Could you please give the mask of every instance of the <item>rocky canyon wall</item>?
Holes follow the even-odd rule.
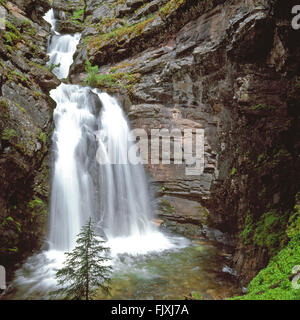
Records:
[[[97,65],[100,76],[95,81],[94,85],[120,96],[133,128],[142,128],[149,132],[154,128],[201,128],[205,130],[205,160],[204,173],[200,176],[186,176],[184,165],[148,165],[147,169],[154,187],[161,216],[167,226],[177,231],[196,236],[203,236],[235,245],[234,265],[243,283],[247,283],[259,271],[287,240],[285,233],[299,187],[299,165],[298,161],[299,147],[299,48],[298,33],[291,28],[291,9],[295,2],[253,0],[243,1],[137,1],[87,1],[84,14],[77,27],[84,31],[71,71],[70,81],[80,84],[86,78],[85,61],[89,60],[92,65]],[[227,233],[231,236],[225,239],[217,229]],[[271,234],[271,240],[267,239],[267,234]],[[269,217],[273,222],[268,226]]]
[[[204,129],[205,145],[205,161],[203,175],[186,176],[185,165],[150,164],[146,166],[153,189],[159,214],[164,226],[193,237],[203,237],[235,246],[233,264],[243,284],[248,283],[288,241],[286,231],[294,214],[295,195],[299,190],[299,63],[300,53],[299,32],[291,28],[291,9],[296,1],[256,0],[155,0],[151,1],[137,0],[87,0],[61,1],[53,0],[53,4],[60,32],[82,32],[82,37],[76,52],[68,81],[80,84],[89,84],[111,93],[120,99],[133,128],[142,128],[149,133],[151,129]],[[50,27],[41,21],[41,14],[50,7],[48,1],[16,1],[6,2],[9,24],[5,31],[0,31],[1,106],[0,129],[1,135],[0,156],[1,176],[0,211],[1,257],[19,259],[19,252],[28,252],[32,241],[40,239],[47,211],[49,150],[53,103],[47,93],[60,82],[46,68],[46,43]],[[97,75],[87,71],[86,60],[96,67]]]
[[[1,1],[5,14],[5,29],[0,29],[0,265],[5,265],[8,271],[15,264],[41,245],[46,228],[48,213],[49,173],[49,149],[52,126],[52,115],[55,104],[49,96],[49,90],[57,86],[59,82],[46,65],[47,57],[46,53],[47,43],[50,27],[42,18],[43,14],[50,8],[49,1],[18,1]]]

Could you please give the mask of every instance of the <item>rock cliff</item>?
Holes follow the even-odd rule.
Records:
[[[48,208],[49,180],[49,149],[52,126],[52,115],[55,104],[49,96],[49,90],[57,86],[59,82],[45,64],[47,60],[46,49],[50,29],[48,24],[41,18],[50,6],[48,1],[18,1],[1,1],[1,5],[5,7],[5,29],[0,30],[0,167],[0,263],[8,268],[29,254],[42,243],[46,228]]]
[[[65,2],[54,0],[53,5],[61,32],[82,32],[81,40],[75,55],[69,78],[70,83],[91,85],[116,95],[122,103],[133,128],[143,128],[149,133],[151,129],[194,128],[204,129],[205,145],[204,174],[197,176],[187,176],[184,165],[148,164],[147,168],[156,198],[157,206],[164,226],[193,237],[204,237],[235,246],[233,264],[243,284],[247,284],[290,239],[286,231],[297,218],[293,210],[296,195],[299,190],[299,104],[300,92],[299,63],[300,53],[299,32],[291,28],[291,8],[297,1],[257,0],[240,1],[236,0],[105,0],[80,0]],[[47,60],[45,48],[50,26],[41,22],[41,16],[49,6],[48,1],[17,1],[5,2],[8,16],[7,29],[0,32],[1,106],[0,126],[1,138],[0,152],[1,180],[0,213],[1,257],[19,257],[18,252],[30,251],[29,243],[38,240],[44,225],[48,192],[48,155],[53,103],[47,94],[59,82],[44,65]],[[87,67],[86,60],[95,67],[93,72]]]

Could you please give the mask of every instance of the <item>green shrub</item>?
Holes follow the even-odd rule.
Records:
[[[97,85],[97,78],[98,70],[99,72],[98,66],[92,66],[90,62],[91,61],[86,60],[85,65],[85,69],[88,74],[87,78],[85,79],[84,84],[92,87]]]

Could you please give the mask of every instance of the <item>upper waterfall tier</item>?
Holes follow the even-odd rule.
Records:
[[[70,67],[73,62],[73,56],[75,52],[80,39],[80,34],[78,33],[71,35],[70,34],[62,35],[55,30],[56,22],[53,9],[52,9],[44,16],[45,20],[51,24],[52,36],[49,43],[48,54],[50,58],[48,65],[53,67],[53,73],[60,79],[66,78],[68,76]]]

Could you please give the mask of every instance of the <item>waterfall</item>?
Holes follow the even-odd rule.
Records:
[[[68,84],[62,84],[49,93],[58,106],[54,111],[54,119],[55,129],[53,135],[53,166],[49,239],[50,249],[69,251],[74,247],[76,239],[82,225],[91,217],[97,222],[97,230],[99,235],[106,238],[114,253],[142,253],[170,248],[171,244],[156,228],[153,222],[153,212],[146,175],[141,164],[130,164],[127,160],[128,150],[134,144],[128,121],[122,109],[116,99],[96,89]],[[50,64],[61,64],[55,70],[56,75],[60,78],[64,78],[68,76],[69,71],[80,35],[60,35],[55,30],[55,22],[53,10],[45,16],[52,26],[52,36],[49,48]],[[111,152],[119,161],[112,163],[108,161],[111,157]]]
[[[44,18],[51,26],[52,37],[51,38],[48,45],[48,54],[50,58],[48,64],[54,66],[53,73],[60,79],[66,78],[68,75],[70,66],[73,62],[73,55],[75,52],[80,39],[80,34],[76,33],[72,35],[68,34],[60,35],[55,29],[56,25],[56,21],[54,15],[54,10],[52,9],[45,14]]]
[[[57,106],[54,112],[54,117],[55,129],[53,135],[53,159],[54,163],[52,180],[49,240],[51,248],[62,250],[70,250],[75,244],[76,237],[79,232],[82,225],[86,220],[84,218],[90,218],[93,214],[91,206],[92,200],[92,195],[94,191],[93,184],[89,170],[89,162],[88,153],[90,149],[94,147],[96,143],[93,132],[97,127],[96,118],[93,114],[93,110],[90,109],[89,90],[75,85],[70,85],[62,84],[56,89],[51,91],[51,97],[56,101]]]
[[[150,205],[149,192],[143,167],[139,164],[134,165],[129,162],[127,158],[128,150],[133,144],[129,126],[122,110],[119,106],[116,100],[105,93],[101,93],[99,97],[103,105],[103,109],[99,120],[100,128],[99,149],[100,157],[104,158],[104,163],[100,165],[100,190],[106,190],[100,193],[101,211],[106,213],[107,218],[105,221],[105,228],[109,238],[124,236],[142,235],[152,230],[152,226],[151,219],[153,218],[152,209]],[[108,149],[114,157],[109,159]],[[109,160],[116,162],[116,164],[110,165]]]
[[[50,216],[48,239],[48,249],[32,256],[16,271],[13,286],[18,289],[15,298],[26,299],[34,297],[47,298],[47,292],[56,288],[57,283],[55,277],[56,271],[63,266],[64,252],[72,250],[82,226],[92,217],[97,225],[96,231],[99,237],[106,239],[112,258],[112,264],[117,273],[119,265],[126,266],[131,270],[130,260],[141,254],[156,253],[173,248],[186,247],[187,241],[181,237],[167,236],[159,232],[152,220],[154,211],[152,207],[146,174],[142,165],[126,163],[128,150],[133,146],[135,140],[130,130],[130,126],[125,114],[116,99],[96,89],[63,83],[49,93],[56,104],[54,115],[54,130],[52,138],[52,170]],[[56,23],[52,9],[44,17],[52,25],[52,36],[49,47],[50,65],[65,61],[55,71],[59,78],[67,78],[80,35],[60,35],[55,29]],[[111,152],[119,160],[116,164],[109,162]]]

